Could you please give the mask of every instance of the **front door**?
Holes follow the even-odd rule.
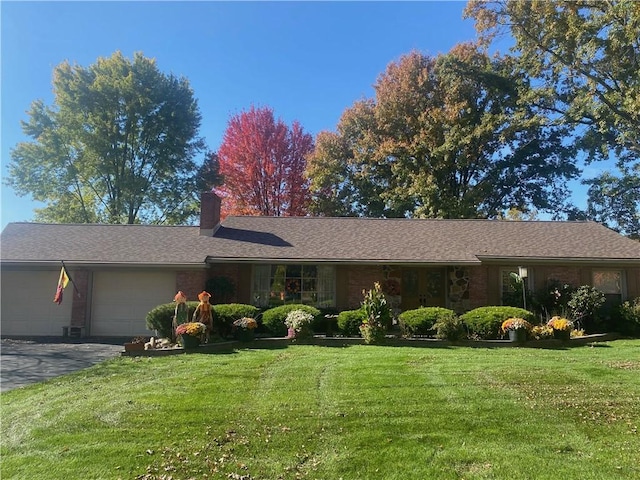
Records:
[[[402,294],[402,311],[410,310],[428,306],[433,306],[446,307],[446,268],[405,268],[403,271]]]

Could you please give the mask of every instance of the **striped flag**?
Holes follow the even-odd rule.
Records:
[[[62,303],[63,297],[63,291],[69,282],[69,277],[64,266],[62,266],[58,283],[55,296],[53,302],[59,305]]]

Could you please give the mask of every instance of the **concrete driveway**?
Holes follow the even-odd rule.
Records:
[[[86,368],[103,361],[118,356],[124,349],[121,342],[104,340],[70,341],[64,342],[59,339],[42,339],[34,340],[2,339],[0,353],[0,391],[4,392],[22,386],[42,381],[68,373]]]

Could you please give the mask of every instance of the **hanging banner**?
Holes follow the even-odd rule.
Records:
[[[56,291],[53,302],[59,305],[62,303],[63,298],[63,294],[64,288],[68,285],[69,281],[69,277],[63,264],[61,270],[60,275]]]

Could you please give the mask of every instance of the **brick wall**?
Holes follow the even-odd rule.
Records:
[[[490,281],[489,276],[489,267],[485,266],[479,266],[475,267],[468,267],[469,283],[469,309],[479,308],[478,307],[490,305],[489,290]]]
[[[189,301],[197,301],[197,295],[204,289],[208,273],[208,270],[198,269],[199,270],[181,271],[176,272],[176,291],[180,290],[184,292]]]
[[[202,235],[211,236],[215,228],[220,222],[221,200],[215,193],[209,191],[201,193],[201,205],[200,228],[200,234]]]
[[[75,327],[85,327],[89,312],[89,285],[91,276],[91,272],[87,270],[74,270],[70,275],[72,276],[75,286],[72,284],[68,285],[65,291],[65,296],[72,296],[73,298],[70,326]]]
[[[176,290],[184,291],[189,300],[197,300],[197,295],[203,288],[208,278],[222,276],[229,278],[235,285],[235,293],[230,302],[251,303],[250,293],[251,285],[251,266],[246,264],[215,264],[208,270],[179,271],[176,276]],[[372,288],[375,281],[382,282],[386,275],[381,265],[345,265],[336,268],[336,291],[337,309],[342,310],[359,308],[362,301],[362,290]],[[469,284],[468,289],[468,296],[460,306],[467,310],[483,306],[500,304],[500,266],[483,265],[464,268],[468,271]],[[542,286],[547,279],[554,279],[576,286],[584,284],[590,273],[590,268],[546,265],[533,268],[536,282],[535,288]],[[630,297],[640,294],[640,269],[626,269]],[[387,275],[402,277],[402,268],[396,268]],[[216,303],[215,292],[211,292],[214,296],[211,303]]]
[[[382,266],[351,266],[346,269],[347,280],[346,285],[347,290],[346,303],[346,309],[356,309],[360,307],[363,297],[362,293],[363,289],[372,289],[375,282],[382,282],[384,278]]]

